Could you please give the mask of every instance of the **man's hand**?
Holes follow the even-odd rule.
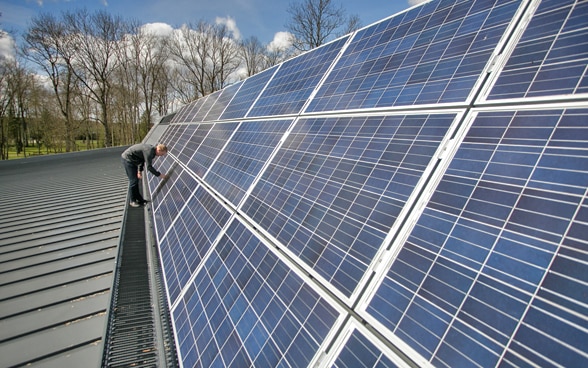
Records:
[[[161,173],[163,174],[160,174],[159,178],[162,180],[168,179],[169,176],[165,174]]]
[[[142,174],[139,170],[137,173],[137,177],[138,179],[142,179]]]

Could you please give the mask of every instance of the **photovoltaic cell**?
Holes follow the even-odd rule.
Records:
[[[509,98],[536,97],[558,95],[570,95],[588,92],[587,65],[588,59],[588,4],[584,1],[562,0],[543,0],[533,18],[502,71],[488,98],[492,100]]]
[[[189,104],[182,107],[177,111],[173,117],[170,122],[170,124],[174,124],[179,122],[183,122],[188,114],[190,110],[197,102],[198,101],[194,101]]]
[[[171,130],[175,128],[176,132],[175,136],[176,138],[172,140],[172,145],[168,145],[168,153],[175,155],[180,162],[188,162],[194,152],[194,148],[193,137],[196,131],[201,131],[203,126],[205,127],[212,126],[209,124],[178,124],[167,130]]]
[[[183,129],[182,125],[170,124],[162,135],[158,138],[160,142],[174,142],[178,134],[178,129]],[[171,148],[171,145],[170,147],[167,148]]]
[[[398,365],[391,360],[367,337],[356,329],[352,333],[336,360],[332,366],[334,368],[367,368],[372,367],[387,368],[398,367]]]
[[[175,124],[170,126],[162,136],[158,143],[166,144],[169,153],[176,155],[179,155],[183,148],[188,142],[191,136],[190,131],[186,133],[187,125],[181,124]]]
[[[153,160],[160,172],[175,172],[166,184],[147,174],[151,206],[180,361],[183,366],[307,366],[368,367],[401,365],[407,360],[416,365],[447,366],[588,366],[588,197],[588,110],[586,88],[588,2],[565,0],[432,0],[292,59],[188,105],[176,113],[159,141],[169,146],[170,154]]]
[[[221,93],[218,99],[210,109],[204,119],[206,121],[213,121],[218,120],[220,116],[223,112],[231,100],[235,95],[243,83],[244,82],[238,82],[221,90]]]
[[[175,167],[173,173],[166,184],[165,182],[166,192],[157,194],[166,196],[165,201],[155,203],[154,210],[154,215],[158,227],[157,230],[159,234],[164,234],[187,201],[188,201],[197,185],[197,183],[193,177],[180,167]],[[160,186],[160,192],[163,188],[163,185]]]
[[[211,367],[215,366],[236,367],[307,367],[338,317],[338,312],[322,298],[238,221],[233,221],[198,274],[172,313],[175,322],[177,339],[184,367]]]
[[[284,62],[275,74],[249,113],[247,117],[255,117],[272,115],[293,114],[298,113],[306,102],[306,101],[345,43],[348,37],[344,37],[340,39],[310,51],[297,57]]]
[[[160,242],[160,251],[170,305],[174,305],[177,301],[181,291],[187,284],[200,265],[204,257],[229,219],[231,215],[225,208],[201,187],[197,187],[193,195],[180,215],[174,223],[166,229],[169,229]]]
[[[481,366],[516,365],[551,365],[550,358],[565,366],[585,366],[588,362],[587,298],[588,293],[586,251],[588,247],[587,233],[588,141],[587,109],[555,110],[480,112],[448,168],[433,196],[374,296],[367,310],[373,317],[435,365],[451,367],[475,364]]]
[[[454,119],[455,114],[406,116],[319,118],[301,119],[295,126],[243,206],[243,211],[304,262],[347,296],[351,295],[434,154]]]
[[[205,181],[235,205],[239,203],[277,145],[291,123],[291,120],[275,120],[271,121],[264,121],[242,122],[205,177]]]
[[[197,132],[193,135],[189,145],[187,145],[186,152],[187,156],[188,150],[194,152],[187,163],[189,169],[199,177],[203,177],[210,167],[237,127],[239,123],[216,123],[211,125],[207,124],[201,124]]]
[[[230,102],[221,116],[220,119],[236,119],[245,117],[247,113],[267,83],[274,73],[277,67],[273,67],[257,74],[245,80],[242,86],[234,97]]]
[[[488,62],[496,46],[520,5],[520,1],[499,1],[493,7],[494,1],[477,0],[473,1],[434,1],[383,21],[358,32],[308,107],[309,112],[336,110],[458,102],[465,102]]]
[[[147,180],[147,185],[151,194],[151,198],[153,201],[153,206],[156,207],[158,206],[160,201],[165,194],[170,188],[173,184],[175,177],[173,177],[169,180],[171,185],[162,185],[161,179],[158,177],[156,177],[149,173],[143,175],[143,180]],[[177,165],[172,157],[168,155],[156,157],[153,161],[153,166],[163,173],[167,173],[171,168]]]
[[[215,105],[219,97],[223,91],[221,90],[212,93],[201,98],[203,101],[199,109],[194,116],[189,119],[188,122],[200,122],[204,121],[211,108]]]

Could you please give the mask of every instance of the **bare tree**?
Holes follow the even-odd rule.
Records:
[[[102,10],[90,15],[85,9],[75,12],[67,12],[64,18],[67,26],[71,28],[70,34],[75,35],[68,44],[75,52],[75,64],[74,73],[85,86],[100,109],[100,113],[98,119],[104,127],[105,135],[105,147],[113,146],[114,136],[111,127],[109,112],[112,95],[112,85],[115,72],[120,62],[118,49],[121,45],[121,40],[128,30],[128,25],[121,17],[113,16]]]
[[[290,21],[285,25],[288,30],[293,36],[292,44],[294,48],[300,51],[306,51],[317,47],[331,40],[332,37],[339,36],[347,32],[353,31],[359,27],[358,16],[347,17],[345,10],[340,6],[336,5],[333,0],[302,0],[302,3],[290,3],[289,7],[287,11],[290,15]]]
[[[50,14],[42,14],[37,17],[32,18],[30,26],[24,37],[23,55],[45,72],[49,79],[57,102],[64,120],[66,130],[65,139],[66,151],[70,152],[76,149],[74,132],[75,128],[74,115],[72,111],[72,90],[76,77],[73,68],[72,62],[74,51],[66,45],[71,36],[63,21]]]
[[[175,90],[181,97],[183,103],[188,103],[196,99],[214,92],[226,86],[240,65],[241,61],[239,57],[239,45],[233,38],[227,26],[223,24],[211,25],[201,20],[196,26],[186,25],[172,36],[169,49],[174,63],[173,78],[180,82],[173,84]]]
[[[211,39],[213,47],[209,48],[210,52],[207,56],[208,62],[208,81],[210,93],[217,91],[225,87],[234,73],[239,67],[241,62],[238,43],[232,38],[231,33],[225,24],[217,24],[211,27],[212,35]]]
[[[0,156],[2,160],[8,159],[8,140],[9,134],[8,129],[8,125],[10,117],[8,113],[12,105],[13,95],[8,82],[12,68],[12,64],[8,58],[0,58]]]
[[[174,73],[173,77],[179,82],[172,85],[181,98],[183,103],[188,103],[211,92],[205,85],[207,68],[206,62],[210,47],[212,47],[210,25],[201,20],[195,27],[189,24],[181,27],[178,31],[174,33],[170,43],[170,52],[175,64]]]
[[[167,69],[169,38],[149,32],[144,28],[140,28],[136,35],[137,40],[135,50],[138,60],[137,66],[138,70],[137,76],[138,78],[137,83],[142,94],[143,102],[142,124],[143,128],[141,136],[145,135],[151,127],[151,121],[156,102],[160,97],[159,95],[166,94],[168,84]]]
[[[246,73],[245,77],[250,77],[265,69],[265,65],[264,61],[265,55],[264,50],[265,50],[262,44],[257,37],[253,36],[249,38],[244,40],[240,43],[240,54],[245,66]]]

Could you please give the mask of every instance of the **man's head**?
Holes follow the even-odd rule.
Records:
[[[156,147],[156,156],[162,156],[166,154],[167,152],[167,146],[163,144],[158,144]]]

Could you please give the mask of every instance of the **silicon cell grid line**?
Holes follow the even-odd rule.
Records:
[[[308,112],[446,103],[467,102],[500,40],[519,9],[526,2],[516,1],[506,1],[469,0],[465,1],[434,1],[412,9],[359,31],[355,36],[307,108]]]
[[[566,97],[583,93],[588,93],[588,72],[586,66],[588,62],[588,5],[585,1],[561,0],[543,0],[531,21],[502,71],[488,98],[489,100],[554,96]]]
[[[588,362],[588,286],[587,237],[588,139],[587,108],[571,109],[491,111],[479,112],[433,195],[365,310],[382,326],[438,367],[451,367],[475,364],[481,366],[549,366],[555,363],[565,366],[586,366]]]
[[[220,116],[238,91],[241,86],[244,82],[237,82],[221,90],[220,95],[214,104],[210,109],[206,115],[203,120],[208,121],[213,121],[218,120]]]
[[[348,39],[347,36],[322,46],[282,63],[279,68],[249,112],[247,117],[273,116],[299,113],[312,92],[333,62]]]
[[[237,206],[276,147],[290,125],[292,120],[274,120],[270,121],[244,121],[239,126],[204,178],[207,183],[232,203]]]
[[[176,329],[176,336],[183,365],[187,367],[211,367],[215,366],[236,367],[256,366],[261,367],[307,367],[339,317],[340,312],[334,308],[275,255],[246,226],[234,219],[228,229],[205,262],[203,269],[199,272],[172,313]]]
[[[357,329],[354,329],[336,359],[331,366],[333,368],[368,368],[372,367],[387,368],[408,367],[408,364],[399,364],[391,359],[386,355],[382,351],[379,347],[375,345],[372,339],[361,332]]]
[[[455,118],[454,114],[369,117],[310,118],[298,121],[242,207],[242,211],[274,237],[305,264],[316,272],[347,297],[351,296],[403,207],[429,164]]]
[[[202,261],[221,231],[230,219],[231,213],[217,201],[202,187],[198,185],[182,211],[168,228],[160,242],[160,251],[169,303],[170,307],[177,303],[181,292],[186,286],[193,275],[200,266]]]
[[[185,132],[188,126],[184,124],[173,124],[175,125],[170,125],[166,131],[162,136],[159,143],[166,144],[169,153],[173,154],[177,156],[181,152],[183,148],[189,141],[191,136],[191,132]]]
[[[225,109],[220,118],[222,120],[244,118],[251,107],[267,83],[273,75],[277,67],[268,69],[246,79],[241,87]]]
[[[173,186],[177,175],[173,175],[164,183],[159,177],[155,177],[149,173],[144,175],[143,176],[143,180],[147,180],[147,184],[151,199],[153,203],[153,207],[157,208],[166,194]],[[176,167],[177,163],[171,155],[170,155],[156,157],[153,161],[153,166],[162,173],[169,173],[171,169]],[[145,199],[148,199],[145,194]]]
[[[176,167],[171,175],[174,178],[165,195],[165,200],[157,203],[154,207],[154,215],[158,220],[156,223],[158,234],[165,234],[166,229],[168,229],[175,218],[191,196],[198,184],[194,178],[186,171],[181,167]],[[171,176],[168,180],[172,180]]]
[[[198,130],[193,136],[185,150],[186,152],[185,157],[188,157],[188,151],[193,153],[186,162],[188,167],[193,173],[199,177],[204,177],[216,158],[238,126],[238,122],[228,122],[226,123],[202,124],[198,126]]]

